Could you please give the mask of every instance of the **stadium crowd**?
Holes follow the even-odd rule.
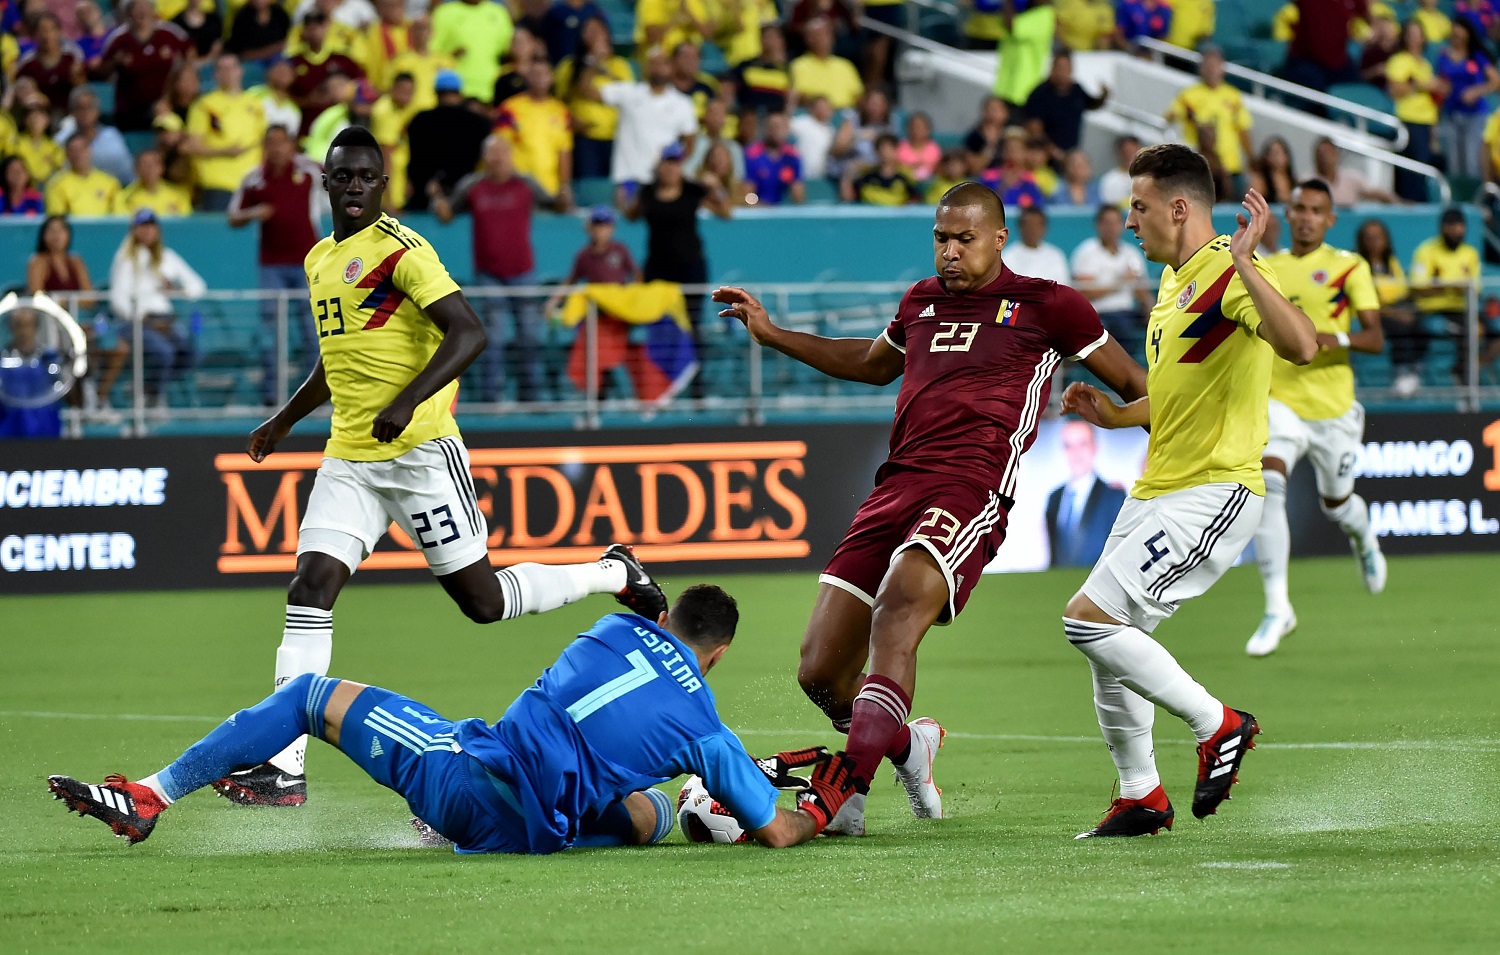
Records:
[[[1120,139],[1114,168],[1096,171],[1080,146],[1083,117],[1113,94],[1083,89],[1073,78],[1072,51],[1136,48],[1143,36],[1202,51],[1200,78],[1174,100],[1165,118],[1209,158],[1223,199],[1254,186],[1279,203],[1308,168],[1329,184],[1336,204],[1427,201],[1427,179],[1403,173],[1388,192],[1344,166],[1330,140],[1300,158],[1277,136],[1257,139],[1239,90],[1226,82],[1224,56],[1205,42],[1215,30],[1212,0],[975,0],[962,28],[968,44],[1000,51],[994,89],[969,130],[936,130],[930,117],[893,101],[893,41],[868,23],[907,26],[907,5],[889,0],[638,0],[633,11],[606,0],[374,0],[127,0],[112,9],[90,0],[1,0],[0,216],[128,216],[120,254],[128,262],[144,229],[192,212],[227,212],[230,226],[261,223],[261,286],[298,289],[301,257],[318,236],[316,164],[339,129],[367,126],[387,152],[389,212],[431,210],[444,219],[481,207],[499,218],[475,225],[477,272],[490,285],[526,285],[536,278],[526,234],[532,209],[565,211],[609,197],[620,213],[657,227],[643,277],[705,282],[701,248],[666,240],[702,207],[729,217],[735,207],[837,201],[887,206],[929,202],[964,178],[988,183],[1021,218],[1007,259],[1023,271],[1081,282],[1126,336],[1123,314],[1143,315],[1140,290],[1119,291],[1116,277],[1145,275],[1117,238],[1137,139]],[[1381,2],[1293,0],[1270,26],[1287,45],[1282,74],[1311,86],[1358,81],[1384,90],[1412,134],[1406,153],[1458,177],[1500,179],[1500,78],[1488,47],[1500,34],[1500,3],[1490,0]],[[1478,253],[1463,241],[1424,245],[1406,271],[1387,255],[1385,292],[1395,328],[1399,391],[1411,393],[1424,339],[1419,313],[1452,317],[1454,290],[1424,290],[1422,282],[1478,273]],[[52,292],[92,288],[79,259],[71,266],[49,217],[27,285]],[[1067,255],[1045,243],[1047,208],[1095,209],[1100,235]],[[160,322],[148,390],[192,364],[190,348]],[[124,345],[106,334],[95,384],[104,413]],[[521,339],[534,337],[540,303],[520,303],[514,317]],[[114,308],[115,320],[135,320],[138,308]]]

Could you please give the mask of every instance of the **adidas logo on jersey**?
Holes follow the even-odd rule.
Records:
[[[933,304],[928,304],[918,316],[920,318],[935,317],[935,309]]]
[[[376,758],[385,755],[378,736],[372,736],[372,738],[369,752],[370,758]]]

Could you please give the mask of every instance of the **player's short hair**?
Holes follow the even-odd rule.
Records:
[[[900,139],[892,133],[882,133],[876,138],[875,145],[877,150],[887,145],[895,147],[899,147],[900,143]]]
[[[1124,214],[1120,208],[1114,204],[1105,203],[1100,205],[1097,209],[1093,218],[1095,223],[1097,223],[1110,214],[1118,215],[1123,217]]]
[[[734,637],[739,617],[736,600],[723,589],[713,584],[698,584],[685,588],[669,610],[669,627],[673,634],[693,646],[708,649],[729,643]]]
[[[1320,192],[1329,197],[1330,203],[1332,203],[1332,198],[1331,189],[1326,181],[1320,178],[1309,178],[1297,183],[1292,192],[1303,191],[1311,191]]]
[[[340,131],[331,141],[328,151],[329,157],[336,149],[369,149],[375,151],[380,157],[380,166],[384,168],[384,155],[379,143],[371,132],[366,127],[350,126]]]
[[[1039,206],[1027,206],[1022,209],[1021,218],[1024,219],[1030,216],[1039,217],[1044,223],[1048,221],[1048,217],[1044,210]]]
[[[1166,143],[1145,147],[1134,157],[1128,170],[1131,177],[1146,177],[1152,179],[1163,194],[1169,197],[1181,196],[1206,208],[1213,206],[1215,195],[1214,181],[1208,162],[1201,154],[1182,144]]]
[[[969,206],[978,206],[982,208],[987,219],[992,219],[998,227],[1005,227],[1005,212],[1003,203],[993,189],[981,183],[973,181],[964,181],[950,188],[943,194],[938,205],[939,209],[944,207],[957,208]]]

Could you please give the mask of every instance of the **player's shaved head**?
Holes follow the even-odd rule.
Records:
[[[1211,208],[1215,199],[1214,181],[1208,162],[1203,156],[1183,144],[1167,143],[1150,146],[1139,151],[1131,162],[1128,174],[1133,178],[1144,177],[1152,180],[1163,198],[1168,199],[1179,197],[1204,208]]]
[[[687,588],[680,594],[668,613],[668,628],[671,633],[697,650],[708,651],[727,644],[734,638],[739,618],[737,604],[733,597],[721,588],[711,584],[697,584]]]
[[[982,223],[997,230],[1005,227],[1005,212],[1003,204],[994,190],[979,182],[966,181],[953,186],[944,193],[939,202],[939,209],[946,208],[978,207],[983,210]]]

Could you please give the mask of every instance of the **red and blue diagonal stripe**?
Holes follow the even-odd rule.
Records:
[[[1339,318],[1348,306],[1348,297],[1344,286],[1347,280],[1357,266],[1352,266],[1346,272],[1330,284],[1335,293],[1331,300],[1333,307],[1331,318]]]
[[[356,287],[372,291],[357,307],[362,310],[372,310],[373,314],[364,326],[364,330],[375,330],[386,324],[399,306],[405,301],[406,295],[394,285],[394,273],[400,260],[408,250],[403,247],[393,252],[359,282]]]
[[[1179,337],[1198,340],[1179,358],[1179,363],[1200,363],[1233,334],[1236,324],[1225,316],[1222,309],[1223,296],[1234,273],[1234,268],[1230,267],[1207,289],[1185,308],[1188,313],[1199,315],[1183,331]]]

